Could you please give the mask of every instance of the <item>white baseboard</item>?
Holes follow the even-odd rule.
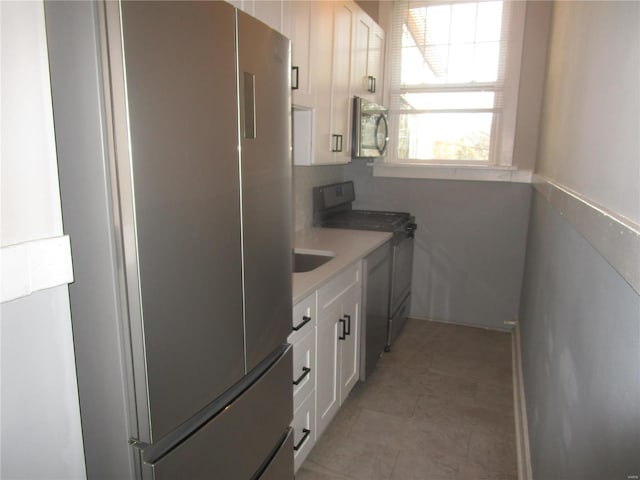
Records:
[[[513,377],[514,405],[516,436],[517,464],[519,480],[533,480],[531,462],[526,406],[522,366],[521,347],[519,325],[516,323],[512,333],[512,367]]]

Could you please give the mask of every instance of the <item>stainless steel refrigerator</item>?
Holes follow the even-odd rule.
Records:
[[[291,349],[286,340],[291,328],[291,253],[290,44],[286,38],[223,1],[127,2],[49,2],[45,6],[65,232],[71,237],[75,277],[70,296],[86,463],[89,478],[222,479],[293,479]]]

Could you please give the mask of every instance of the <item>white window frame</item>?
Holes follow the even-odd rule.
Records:
[[[508,45],[504,70],[503,93],[503,106],[499,121],[495,123],[492,135],[492,153],[490,162],[449,161],[439,162],[420,161],[419,163],[398,162],[396,145],[398,125],[393,122],[390,128],[391,139],[387,157],[373,162],[373,170],[374,176],[417,178],[501,181],[530,183],[532,178],[532,172],[519,170],[513,155],[515,142],[517,105],[519,89],[526,7],[526,1],[504,0],[509,2],[511,8],[507,41]],[[390,103],[391,70],[388,62],[386,66],[384,100],[386,104]],[[386,60],[390,59],[394,53],[392,49],[392,42],[388,40]],[[389,18],[388,32],[394,18]]]

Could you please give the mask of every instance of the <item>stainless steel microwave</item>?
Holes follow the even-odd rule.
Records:
[[[388,124],[388,112],[386,108],[375,103],[359,97],[355,97],[353,110],[354,114],[353,123],[353,143],[352,156],[358,158],[372,158],[385,156],[388,142],[389,129]]]

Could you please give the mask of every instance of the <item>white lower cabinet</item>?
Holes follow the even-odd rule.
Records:
[[[359,351],[361,296],[361,262],[359,262],[340,274],[318,291],[317,364],[316,403],[316,422],[317,438],[322,434],[359,378]]]
[[[294,466],[297,471],[346,398],[359,378],[361,295],[361,260],[337,275],[312,294],[293,306],[292,332],[287,340],[293,345],[293,370],[292,374],[294,415],[292,426],[294,433]]]
[[[292,426],[294,433],[294,467],[296,471],[303,462],[315,444],[316,439],[315,416],[316,392],[316,330],[317,326],[316,315],[316,291],[293,307],[292,332],[287,339],[293,347],[293,361],[292,384],[294,416]]]

